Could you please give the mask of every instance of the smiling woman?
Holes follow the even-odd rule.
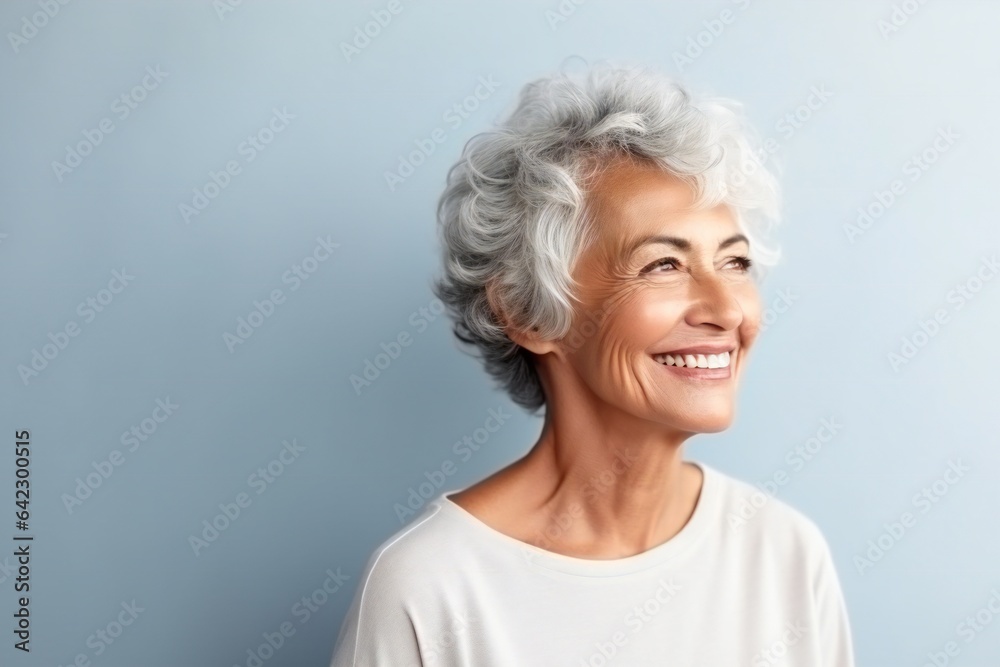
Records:
[[[409,526],[382,543],[371,555],[338,638],[331,665],[549,666],[554,665],[698,665],[781,664],[805,667],[853,667],[851,635],[844,599],[827,542],[813,520],[773,497],[748,520],[732,523],[757,488],[682,454],[688,437],[725,430],[733,421],[740,378],[762,324],[758,280],[779,255],[764,240],[778,217],[779,186],[756,156],[759,142],[734,101],[696,98],[676,82],[647,69],[595,66],[581,78],[562,73],[526,85],[511,116],[496,131],[475,136],[450,172],[439,210],[445,270],[435,289],[455,322],[454,335],[479,351],[485,368],[516,404],[535,414],[544,408],[542,432],[527,455],[472,486],[440,493]]]

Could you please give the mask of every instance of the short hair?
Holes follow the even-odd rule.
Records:
[[[765,235],[779,221],[780,189],[776,175],[763,166],[767,160],[756,132],[745,119],[742,103],[723,97],[696,97],[679,81],[645,66],[619,67],[599,63],[576,75],[565,71],[525,84],[513,111],[496,129],[475,135],[465,145],[458,161],[449,169],[437,209],[438,232],[443,254],[443,276],[434,280],[433,291],[449,311],[455,337],[478,350],[485,369],[516,404],[534,414],[546,403],[532,354],[505,335],[504,321],[532,330],[548,341],[564,338],[573,326],[574,281],[571,275],[577,257],[594,236],[585,201],[591,179],[616,155],[653,163],[694,187],[696,208],[728,204],[743,233],[750,239],[755,280],[779,259],[780,251],[765,245]],[[503,314],[494,312],[485,293],[490,282]]]

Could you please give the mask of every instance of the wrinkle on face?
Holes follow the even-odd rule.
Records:
[[[730,256],[747,254],[749,248],[742,242],[716,253],[719,242],[741,231],[730,208],[722,203],[707,209],[694,209],[695,193],[690,184],[665,172],[651,162],[639,160],[623,160],[602,170],[588,194],[586,218],[594,241],[583,250],[574,268],[579,303],[575,304],[574,325],[593,319],[593,313],[604,313],[596,332],[578,345],[562,349],[562,357],[601,399],[649,414],[678,414],[703,408],[703,388],[693,387],[681,380],[662,378],[660,369],[650,363],[652,350],[662,341],[671,340],[671,350],[687,346],[686,340],[700,342],[713,337],[739,338],[740,349],[749,348],[759,329],[760,306],[755,284],[749,273],[731,267]],[[642,246],[628,257],[623,252],[638,240],[654,233],[687,238],[694,247],[686,253],[662,244]],[[682,267],[657,267],[643,274],[642,270],[666,255],[681,258]],[[725,413],[715,389],[713,411]]]

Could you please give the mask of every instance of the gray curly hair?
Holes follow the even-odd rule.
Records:
[[[594,228],[585,205],[588,187],[615,156],[651,162],[693,186],[697,208],[728,204],[744,234],[750,239],[755,280],[777,262],[781,252],[764,244],[767,232],[779,221],[780,189],[776,175],[765,168],[761,141],[744,117],[741,103],[722,97],[695,98],[680,82],[644,66],[620,67],[599,63],[578,76],[564,71],[526,84],[513,111],[496,130],[479,133],[467,142],[457,163],[450,168],[437,209],[438,233],[443,251],[444,275],[434,281],[433,291],[449,311],[455,337],[479,350],[485,369],[516,404],[535,414],[546,402],[532,353],[513,342],[505,333],[505,323],[530,330],[547,340],[563,339],[573,327],[575,293],[572,272],[577,257],[594,240]],[[486,292],[488,282],[502,315],[492,308]]]

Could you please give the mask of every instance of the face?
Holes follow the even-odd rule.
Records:
[[[602,401],[634,415],[664,423],[686,433],[717,432],[731,425],[740,373],[759,329],[761,311],[757,287],[745,261],[751,250],[731,211],[725,205],[699,210],[692,209],[694,193],[688,185],[653,166],[620,161],[603,173],[589,194],[596,241],[583,252],[573,271],[582,303],[576,306],[574,330],[587,320],[598,323],[591,335],[578,337],[571,346],[565,337],[558,345],[558,363]]]

